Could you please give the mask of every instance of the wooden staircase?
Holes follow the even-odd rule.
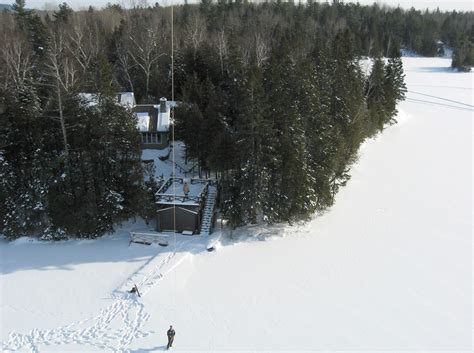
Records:
[[[217,189],[216,185],[211,185],[211,183],[208,187],[208,192],[204,207],[201,225],[200,235],[204,236],[208,236],[210,233],[213,218],[214,210],[217,194]]]

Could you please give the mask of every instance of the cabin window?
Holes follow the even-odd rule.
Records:
[[[142,133],[142,143],[145,144],[161,144],[162,142],[162,137],[160,133]]]

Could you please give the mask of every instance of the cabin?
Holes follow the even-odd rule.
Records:
[[[161,232],[176,232],[190,235],[194,234],[209,235],[214,222],[214,210],[217,193],[217,186],[215,180],[205,179],[170,178],[161,186],[156,195],[157,214],[156,219],[156,231]]]
[[[169,144],[171,117],[171,109],[176,106],[176,102],[169,101],[165,98],[161,98],[159,104],[137,104],[133,92],[120,92],[116,94],[116,100],[118,104],[133,111],[137,118],[137,127],[141,134],[142,149],[165,149]],[[98,95],[94,93],[79,93],[79,97],[85,101],[88,106],[96,106],[99,100]]]

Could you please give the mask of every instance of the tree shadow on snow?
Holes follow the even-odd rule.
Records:
[[[205,244],[192,244],[180,249],[175,249],[172,243],[166,247],[162,247],[157,244],[145,245],[130,243],[130,232],[144,225],[140,222],[135,223],[129,222],[121,227],[117,226],[115,232],[96,239],[74,239],[52,242],[37,240],[33,238],[25,237],[9,242],[4,239],[0,240],[0,274],[9,274],[19,271],[32,270],[47,271],[51,270],[60,271],[72,271],[77,269],[77,265],[84,264],[131,263],[141,263],[143,268],[153,257],[159,254],[186,252],[196,253],[205,251]]]
[[[303,235],[309,232],[309,228],[301,224],[293,224],[290,229],[288,224],[279,224],[269,225],[264,223],[240,227],[232,231],[225,227],[221,230],[220,223],[216,222],[215,230],[210,236],[201,238],[190,236],[179,235],[180,241],[189,237],[189,241],[183,246],[174,246],[173,240],[169,241],[169,245],[165,247],[159,246],[158,244],[146,245],[130,243],[130,232],[144,226],[143,222],[129,222],[121,226],[117,226],[115,232],[96,239],[73,239],[64,241],[48,242],[25,237],[9,242],[4,240],[0,241],[0,274],[6,274],[28,270],[51,271],[77,271],[77,265],[84,264],[136,263],[140,264],[136,270],[138,272],[149,265],[156,255],[167,255],[176,252],[177,254],[186,252],[192,254],[205,253],[212,238],[218,238],[219,246],[230,246],[243,242],[262,241],[286,236],[290,231],[292,235],[298,234]]]
[[[458,71],[450,67],[419,67],[412,71],[420,72],[433,73],[457,73]]]

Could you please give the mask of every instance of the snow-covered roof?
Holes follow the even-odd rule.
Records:
[[[170,114],[171,108],[177,105],[175,101],[163,101],[163,103],[166,103],[166,110],[162,111],[160,104],[150,104],[136,105],[133,109],[138,118],[140,114],[146,112],[150,118],[148,128],[147,130],[142,130],[139,125],[140,131],[145,132],[169,132],[170,128]]]
[[[149,132],[150,116],[147,112],[138,112],[136,113],[138,120],[137,126],[140,132]]]
[[[133,92],[119,92],[117,98],[120,105],[127,107],[131,107],[133,108],[136,104],[135,98]]]
[[[161,112],[160,109],[160,105],[154,105],[154,108],[158,110],[157,129],[157,131],[162,132],[167,132],[169,131],[170,123],[170,109],[171,105],[170,103],[169,105],[167,101],[167,109],[166,112]]]

